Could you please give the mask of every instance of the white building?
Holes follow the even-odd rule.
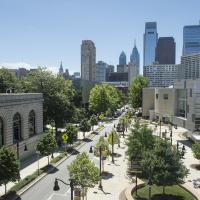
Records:
[[[90,40],[83,40],[81,46],[81,79],[84,80],[95,81],[96,77],[96,48],[94,42]]]
[[[167,64],[156,64],[156,63],[152,65],[144,66],[144,68],[143,75],[149,79],[149,86],[152,87],[169,87],[169,86],[174,84],[174,80],[178,79],[178,69],[180,66],[181,65]]]
[[[38,93],[28,93],[26,94],[0,94],[0,147],[3,145],[9,146],[13,148],[18,158],[22,160],[25,159],[36,151],[36,147],[37,141],[43,131],[43,95]],[[24,151],[25,147],[27,147],[27,151]]]

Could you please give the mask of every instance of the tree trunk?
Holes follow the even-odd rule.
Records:
[[[4,183],[5,189],[5,195],[7,192],[7,187],[6,183]]]
[[[165,194],[165,186],[163,186],[163,194]]]
[[[48,167],[49,165],[49,154],[48,156]]]
[[[83,132],[83,136],[85,140],[85,132]]]

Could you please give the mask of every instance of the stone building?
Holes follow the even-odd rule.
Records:
[[[43,131],[43,95],[39,93],[28,93],[26,94],[0,94],[0,147],[4,145],[12,147],[16,153],[17,157],[21,160],[27,159],[30,155],[35,154],[37,141]]]

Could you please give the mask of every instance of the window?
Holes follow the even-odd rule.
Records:
[[[3,124],[3,120],[0,116],[0,147],[4,145],[4,129]]]
[[[192,97],[192,88],[190,88],[190,97]]]
[[[21,117],[19,113],[16,113],[13,118],[13,143],[17,143],[18,141],[22,140],[21,129]]]
[[[156,94],[156,99],[158,99],[158,94]]]
[[[168,98],[168,94],[163,94],[163,97],[166,101]]]
[[[36,131],[35,133],[35,113],[32,109],[32,111],[30,111],[29,115],[28,124],[29,132],[29,136],[31,136],[35,135]]]

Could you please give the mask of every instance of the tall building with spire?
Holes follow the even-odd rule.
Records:
[[[64,73],[62,62],[62,60],[59,68],[59,75],[63,75]]]
[[[130,62],[132,65],[136,67],[137,71],[137,75],[139,75],[140,71],[140,56],[138,50],[136,46],[136,41],[134,44],[134,47],[130,56]]]
[[[119,65],[126,65],[126,55],[124,51],[122,51],[119,57]]]

